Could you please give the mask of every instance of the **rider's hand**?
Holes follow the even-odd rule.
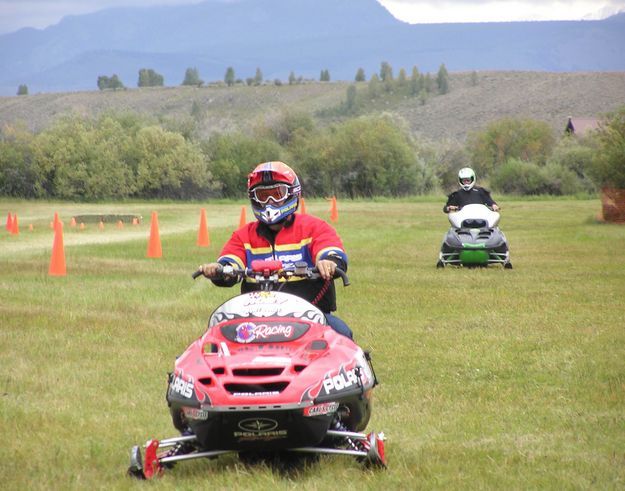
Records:
[[[447,208],[448,212],[453,212],[458,210],[460,208],[457,206],[453,205],[449,205]]]
[[[494,204],[491,206],[492,210],[496,212],[500,210],[499,206],[496,204]]]
[[[199,266],[198,270],[202,272],[204,276],[208,278],[212,278],[216,277],[219,271],[221,270],[222,266],[220,263],[214,262],[216,263],[212,263],[204,264]]]
[[[337,268],[337,264],[330,260],[325,259],[321,259],[316,263],[316,267],[322,279],[326,280],[330,280],[332,279]]]

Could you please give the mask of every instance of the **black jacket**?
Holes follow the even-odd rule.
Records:
[[[449,194],[447,201],[443,209],[445,213],[449,213],[448,206],[456,206],[461,208],[469,204],[483,204],[487,206],[491,206],[497,203],[492,198],[489,191],[478,186],[474,186],[471,190],[467,191],[460,189]]]

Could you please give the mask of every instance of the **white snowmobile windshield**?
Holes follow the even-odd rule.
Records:
[[[213,312],[209,320],[209,328],[224,321],[239,318],[283,317],[301,319],[320,324],[327,325],[325,315],[316,307],[302,298],[288,293],[255,291],[237,296],[225,302]]]

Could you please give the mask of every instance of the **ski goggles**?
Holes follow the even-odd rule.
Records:
[[[290,192],[290,188],[289,184],[279,183],[265,186],[257,186],[250,191],[250,197],[260,204],[266,204],[271,200],[276,203],[281,202],[289,196]]]

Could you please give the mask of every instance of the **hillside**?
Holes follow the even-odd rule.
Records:
[[[443,96],[434,96],[423,105],[415,98],[387,98],[376,101],[368,108],[369,112],[388,112],[404,119],[415,135],[433,140],[449,139],[463,140],[469,131],[483,127],[491,121],[505,117],[531,118],[547,122],[558,132],[562,131],[569,116],[593,117],[625,105],[625,73],[480,72],[474,86],[469,73],[450,74],[450,92]],[[230,88],[223,86],[210,86],[201,88],[179,87],[143,89],[130,89],[122,91],[53,93],[24,96],[0,97],[0,125],[22,122],[35,131],[39,131],[63,114],[74,113],[86,116],[96,116],[108,111],[131,111],[161,120],[178,121],[195,120],[198,136],[203,139],[212,133],[238,130],[247,131],[260,121],[267,120],[285,110],[303,111],[314,115],[321,125],[329,121],[316,116],[320,110],[333,107],[345,99],[347,83],[336,82],[326,83],[311,82],[299,85],[266,85],[257,87],[237,86]],[[360,83],[359,90],[366,91],[367,83]]]
[[[600,21],[562,21],[439,24],[410,24],[397,20],[376,0],[207,0],[189,5],[105,9],[91,14],[65,17],[57,24],[41,30],[28,28],[0,36],[0,95],[16,94],[18,85],[26,84],[31,92],[68,92],[95,88],[98,76],[116,74],[128,86],[135,86],[140,68],[152,68],[164,76],[166,86],[175,86],[182,80],[186,67],[196,67],[204,80],[220,80],[229,66],[243,79],[254,74],[258,66],[267,79],[286,78],[291,71],[306,78],[317,78],[322,69],[329,69],[333,80],[351,81],[359,67],[371,74],[384,61],[409,68],[416,64],[423,71],[435,71],[442,62],[452,71],[491,70],[510,70],[568,72],[625,70],[625,59],[621,47],[625,45],[625,14],[619,14]]]

